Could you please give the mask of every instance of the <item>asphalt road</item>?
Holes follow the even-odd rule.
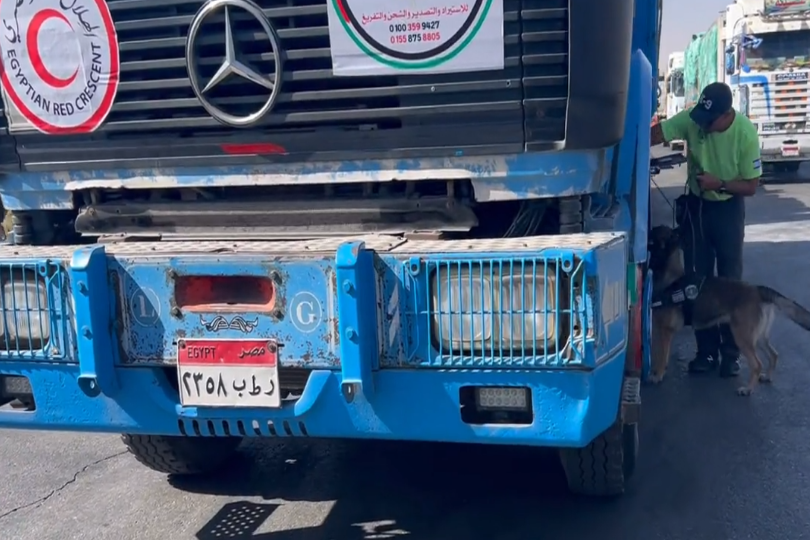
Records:
[[[200,539],[345,540],[407,538],[422,540],[522,540],[527,539],[678,540],[796,540],[810,536],[810,369],[810,335],[781,320],[775,325],[772,341],[782,354],[775,382],[748,399],[735,395],[736,383],[713,376],[687,377],[673,361],[667,380],[659,387],[644,387],[640,461],[630,492],[618,501],[598,502],[570,497],[554,456],[542,451],[507,448],[473,448],[444,445],[311,442],[300,448],[270,441],[245,446],[233,469],[214,481],[177,483],[137,465],[114,436],[0,431],[0,537],[8,540],[88,539],[101,540]],[[810,306],[807,271],[810,261],[810,183],[769,184],[749,203],[745,278],[772,286]],[[656,179],[667,199],[675,199],[684,170],[667,171]],[[654,194],[655,221],[667,221],[669,212],[663,196]],[[687,333],[680,340],[675,353],[685,360],[693,350]]]

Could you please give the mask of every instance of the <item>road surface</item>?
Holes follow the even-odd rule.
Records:
[[[640,461],[630,492],[622,499],[604,503],[569,497],[554,455],[527,449],[319,442],[293,448],[271,440],[247,445],[231,471],[214,482],[169,482],[165,477],[139,466],[124,450],[116,436],[0,431],[0,479],[0,537],[11,540],[144,540],[159,539],[348,540],[402,538],[421,540],[503,540],[593,538],[604,540],[796,540],[810,536],[810,357],[810,336],[784,321],[776,322],[772,340],[782,354],[776,380],[748,399],[735,395],[736,382],[711,376],[687,377],[674,361],[662,387],[644,387]],[[745,278],[774,287],[810,306],[810,184],[770,184],[748,205]],[[684,169],[664,173],[656,179],[669,201],[678,195]],[[663,196],[654,194],[654,220],[666,223],[670,214]],[[676,353],[686,360],[692,349],[687,334],[681,337]]]

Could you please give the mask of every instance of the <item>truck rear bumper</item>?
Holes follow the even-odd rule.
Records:
[[[776,134],[772,135],[760,134],[762,161],[767,163],[797,161],[806,161],[810,160],[810,134]]]
[[[325,370],[313,371],[300,398],[277,409],[207,409],[183,407],[168,383],[165,368],[123,367],[115,370],[120,386],[115,399],[102,395],[90,397],[79,388],[79,366],[12,364],[0,366],[0,374],[27,377],[37,406],[34,412],[0,409],[0,427],[52,430],[202,436],[244,435],[250,437],[302,437],[355,438],[551,446],[584,446],[613,423],[618,416],[624,364],[624,353],[620,353],[593,370],[560,370],[484,372],[472,371],[381,370],[372,374],[375,391],[367,400],[362,394],[349,403],[341,390],[341,372]],[[462,420],[460,388],[477,385],[527,386],[531,394],[532,422],[525,425],[472,425]]]

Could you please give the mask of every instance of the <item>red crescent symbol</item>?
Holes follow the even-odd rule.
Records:
[[[43,62],[38,46],[38,36],[41,28],[44,23],[51,19],[58,19],[62,21],[72,29],[72,26],[66,17],[61,13],[52,8],[48,8],[37,12],[32,18],[26,36],[26,47],[29,53],[31,63],[35,72],[45,84],[58,89],[66,88],[74,82],[78,73],[78,67],[72,75],[66,78],[61,78],[54,75],[48,70]]]

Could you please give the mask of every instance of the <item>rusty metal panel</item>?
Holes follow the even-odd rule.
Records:
[[[255,255],[194,256],[167,258],[115,257],[110,263],[118,306],[116,330],[120,338],[122,363],[131,364],[176,364],[177,340],[186,338],[272,340],[279,344],[279,362],[282,367],[339,367],[339,338],[337,334],[337,311],[335,303],[334,262],[333,257],[291,258],[268,257]],[[219,295],[197,293],[198,301],[189,298],[196,294],[188,291],[180,292],[178,285],[190,276],[203,277],[215,288],[224,288]],[[262,279],[273,289],[272,298],[253,284]]]

